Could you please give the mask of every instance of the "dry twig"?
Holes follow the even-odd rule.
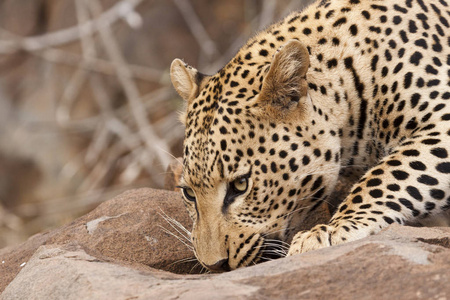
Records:
[[[131,80],[130,71],[127,66],[118,44],[110,28],[109,27],[100,28],[100,36],[103,42],[106,51],[111,60],[116,65],[118,79],[122,86],[126,95],[132,113],[138,126],[138,132],[141,136],[149,151],[153,152],[157,155],[164,167],[169,166],[170,159],[164,151],[168,151],[168,146],[165,141],[158,137],[149,123],[146,111],[140,101],[140,95],[136,84]],[[100,15],[101,11],[101,6],[98,0],[85,1],[89,6],[92,12],[96,15]]]
[[[210,38],[205,28],[196,13],[191,4],[188,0],[174,0],[175,4],[185,20],[191,32],[195,38],[202,51],[199,56],[200,61],[204,55],[206,55],[208,64],[216,57],[220,54],[217,47],[213,40]]]
[[[22,38],[18,40],[0,40],[0,54],[10,54],[22,50],[29,52],[41,50],[46,48],[59,46],[79,40],[83,35],[90,35],[109,27],[120,19],[127,18],[127,15],[135,9],[143,0],[122,0],[114,5],[108,10],[104,12],[96,18],[73,27],[38,36]]]

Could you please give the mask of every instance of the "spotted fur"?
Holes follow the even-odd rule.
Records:
[[[225,67],[212,76],[206,76],[179,60],[172,62],[171,74],[174,87],[186,101],[184,155],[182,182],[186,205],[194,222],[192,239],[197,257],[204,266],[216,271],[234,269],[262,261],[277,240],[290,243],[289,255],[355,240],[375,233],[392,223],[404,223],[439,214],[450,207],[450,2],[446,0],[400,0],[396,1],[338,0],[317,2],[303,11],[292,14],[253,37]],[[339,177],[348,175],[349,171],[360,176],[327,225],[314,226],[312,230],[297,232],[305,216],[314,212],[332,192]]]

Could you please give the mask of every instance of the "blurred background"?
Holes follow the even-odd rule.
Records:
[[[162,188],[169,164],[180,155],[184,131],[177,118],[177,112],[183,109],[182,101],[172,88],[168,69],[173,58],[181,58],[204,73],[213,74],[231,58],[252,34],[294,10],[300,9],[312,1],[306,0],[230,0],[224,1],[184,0],[0,0],[0,248],[18,243],[35,233],[62,225],[87,212],[126,189],[141,187]]]

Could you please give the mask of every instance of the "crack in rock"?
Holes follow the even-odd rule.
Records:
[[[417,240],[428,244],[435,245],[443,247],[450,249],[450,238],[446,237],[442,238],[437,238],[431,239],[417,238]]]

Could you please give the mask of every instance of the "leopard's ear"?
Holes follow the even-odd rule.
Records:
[[[284,44],[274,56],[270,66],[263,80],[261,92],[259,97],[260,105],[266,110],[284,117],[288,112],[295,110],[305,102],[307,95],[307,90],[306,73],[309,67],[309,54],[304,44],[297,40],[291,40]]]
[[[171,64],[170,73],[172,83],[174,87],[177,92],[185,101],[189,101],[197,96],[199,92],[199,88],[202,80],[205,76],[199,72],[194,68],[188,65],[179,59],[175,59]]]

